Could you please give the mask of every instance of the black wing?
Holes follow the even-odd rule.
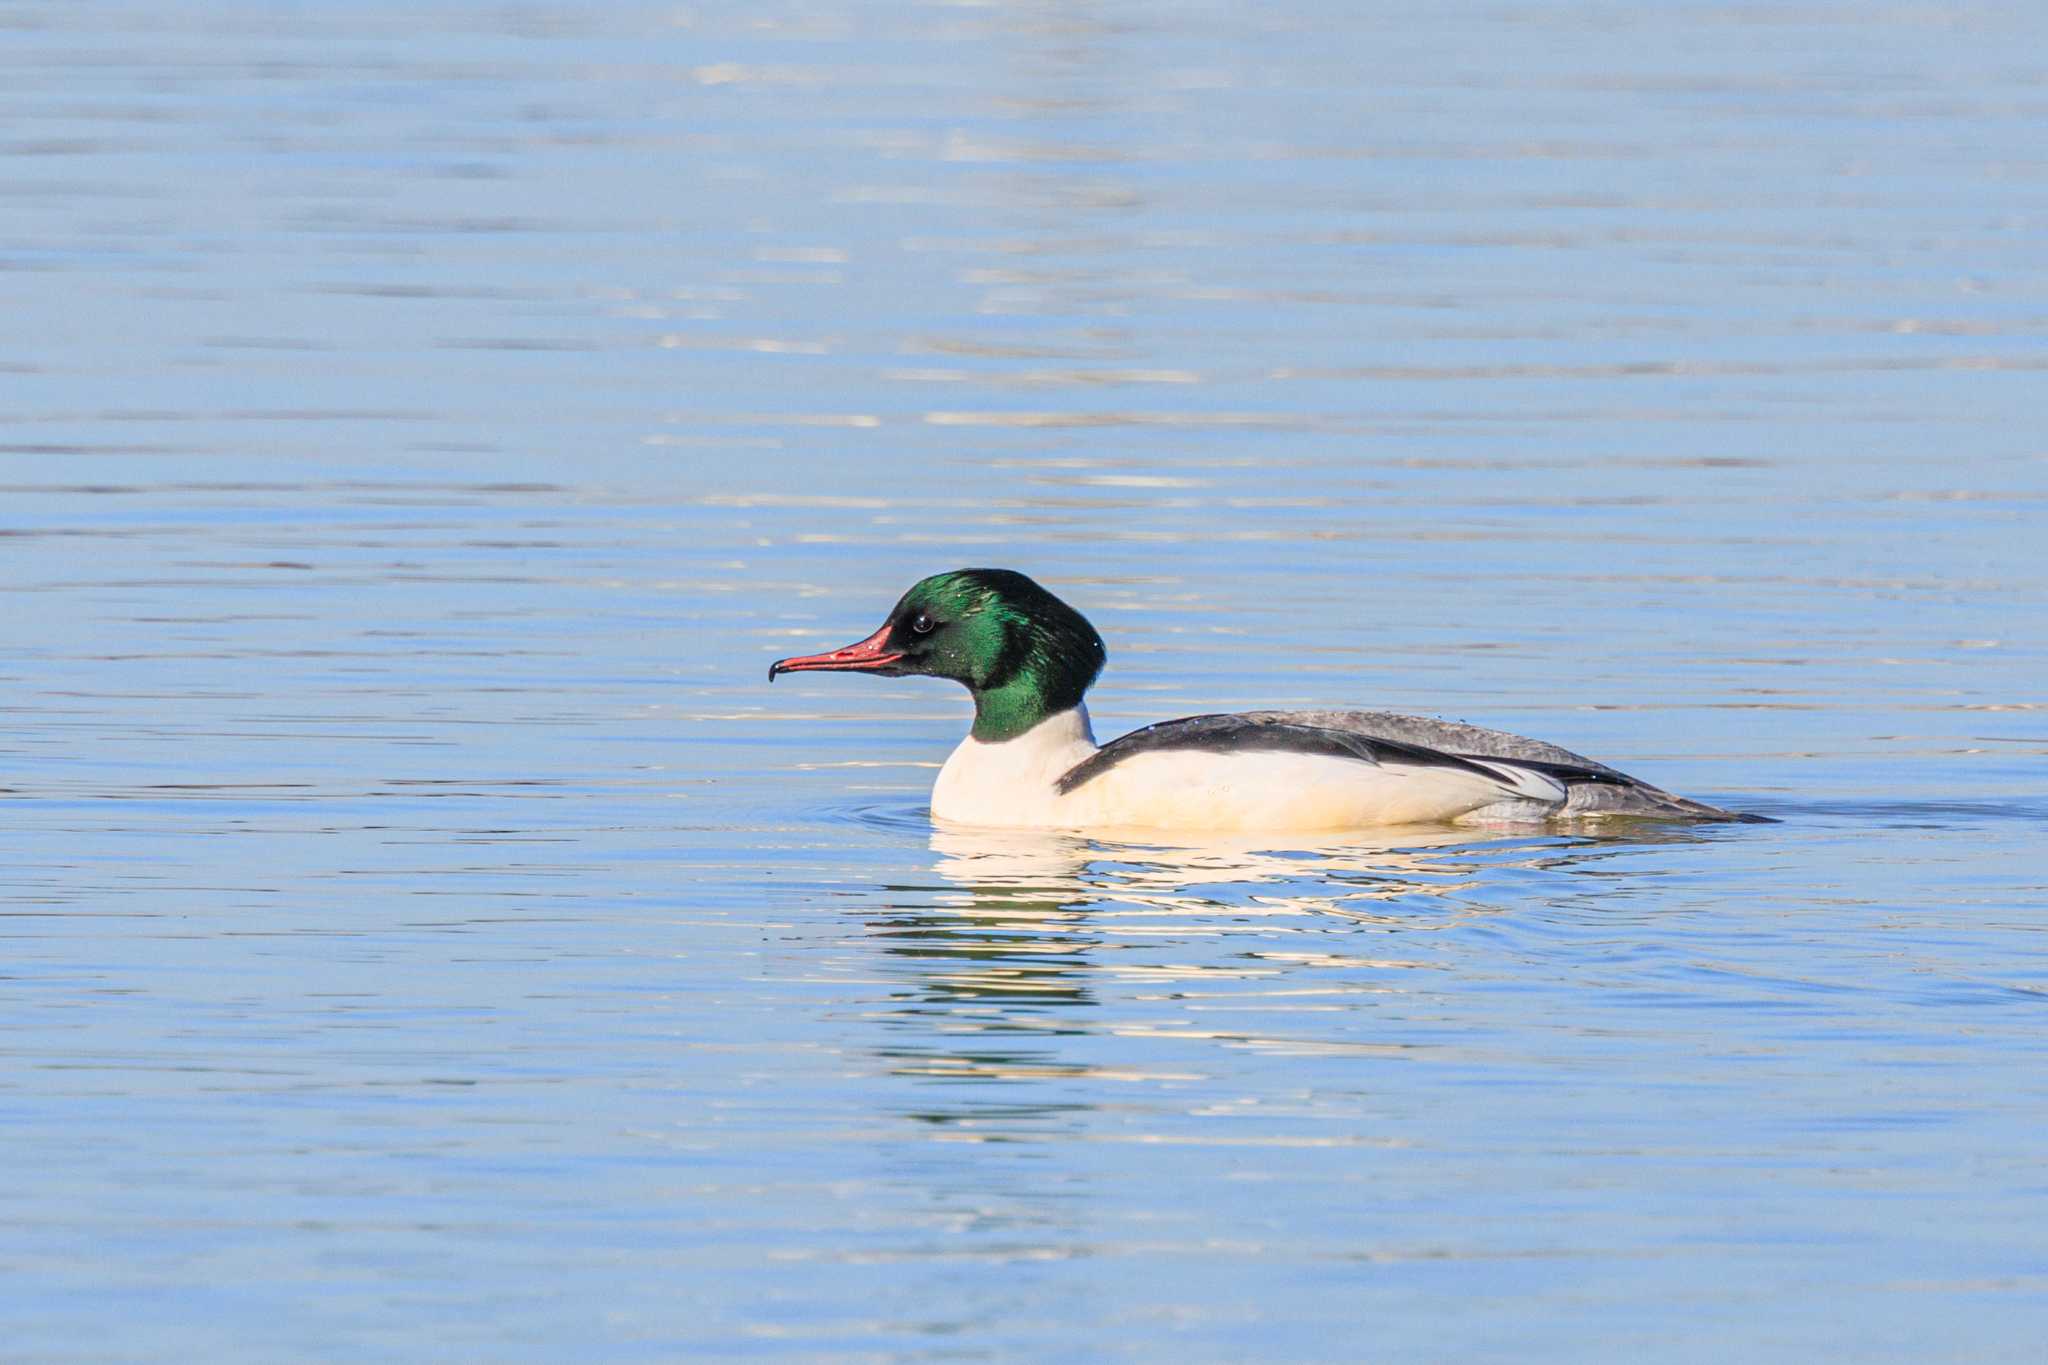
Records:
[[[1217,714],[1190,717],[1152,725],[1119,737],[1064,774],[1056,785],[1063,796],[1136,754],[1161,751],[1246,752],[1290,752],[1354,760],[1377,766],[1390,763],[1461,770],[1513,787],[1517,783],[1497,767],[1478,759],[1356,731],[1266,718],[1256,714]],[[1538,770],[1562,783],[1615,781],[1598,771],[1555,762],[1531,762],[1518,759],[1507,765]]]

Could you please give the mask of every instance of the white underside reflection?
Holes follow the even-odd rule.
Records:
[[[1525,905],[1530,878],[1548,885],[1643,843],[1531,833],[1485,840],[1466,830],[1408,829],[1290,848],[1282,835],[1178,843],[1120,842],[1053,832],[941,826],[932,833],[934,884],[892,888],[892,908],[866,920],[899,993],[880,1017],[890,1035],[879,1051],[889,1070],[901,1076],[1002,1083],[997,1089],[919,1096],[913,1117],[974,1139],[1025,1140],[1075,1116],[1041,1106],[1029,1083],[1076,1077],[1141,1082],[1213,1080],[1230,1066],[1216,1052],[1414,1057],[1416,1039],[1375,1025],[1387,1004],[1455,987],[1459,953],[1449,929]],[[1662,827],[1646,837],[1685,840],[1690,834]]]
[[[1134,832],[1129,842],[1055,832],[941,825],[930,838],[938,875],[964,892],[951,902],[966,917],[1038,908],[1113,913],[1120,907],[1244,916],[1334,915],[1421,929],[1412,912],[1392,913],[1402,904],[1483,896],[1486,872],[1518,867],[1555,868],[1561,859],[1594,855],[1611,841],[1527,831],[1488,838],[1469,829],[1412,827],[1333,838],[1326,831],[1302,835],[1298,844],[1282,833],[1161,841],[1151,832]]]

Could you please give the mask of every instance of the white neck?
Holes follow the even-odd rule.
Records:
[[[967,824],[1006,825],[1044,823],[1057,794],[1054,784],[1068,770],[1097,750],[1085,705],[1081,704],[1053,715],[1016,738],[990,743],[967,736],[949,757],[933,787],[932,810],[935,818]]]

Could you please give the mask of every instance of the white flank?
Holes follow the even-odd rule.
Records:
[[[1382,825],[1444,822],[1503,802],[1534,803],[1533,810],[1554,809],[1567,798],[1564,787],[1546,775],[1499,760],[1487,765],[1499,779],[1452,767],[1382,763],[1281,751],[1217,752],[1157,750],[1134,754],[1062,797],[1057,779],[1096,750],[1084,706],[1046,720],[1017,739],[991,744],[966,738],[949,758],[933,788],[933,816],[967,825],[1087,829],[1126,828],[1220,831],[1353,829]]]

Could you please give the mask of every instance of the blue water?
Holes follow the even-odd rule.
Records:
[[[2048,1328],[2048,559],[2047,15],[2035,6],[875,4],[517,7],[20,4],[0,12],[0,1133],[0,1328],[18,1360],[2035,1359]],[[916,576],[965,563],[1023,568],[1086,610],[1110,641],[1100,732],[1195,711],[1286,705],[1407,708],[1536,734],[1778,825],[1155,846],[933,831],[924,800],[967,704],[937,682],[764,675],[769,659],[859,639]]]

